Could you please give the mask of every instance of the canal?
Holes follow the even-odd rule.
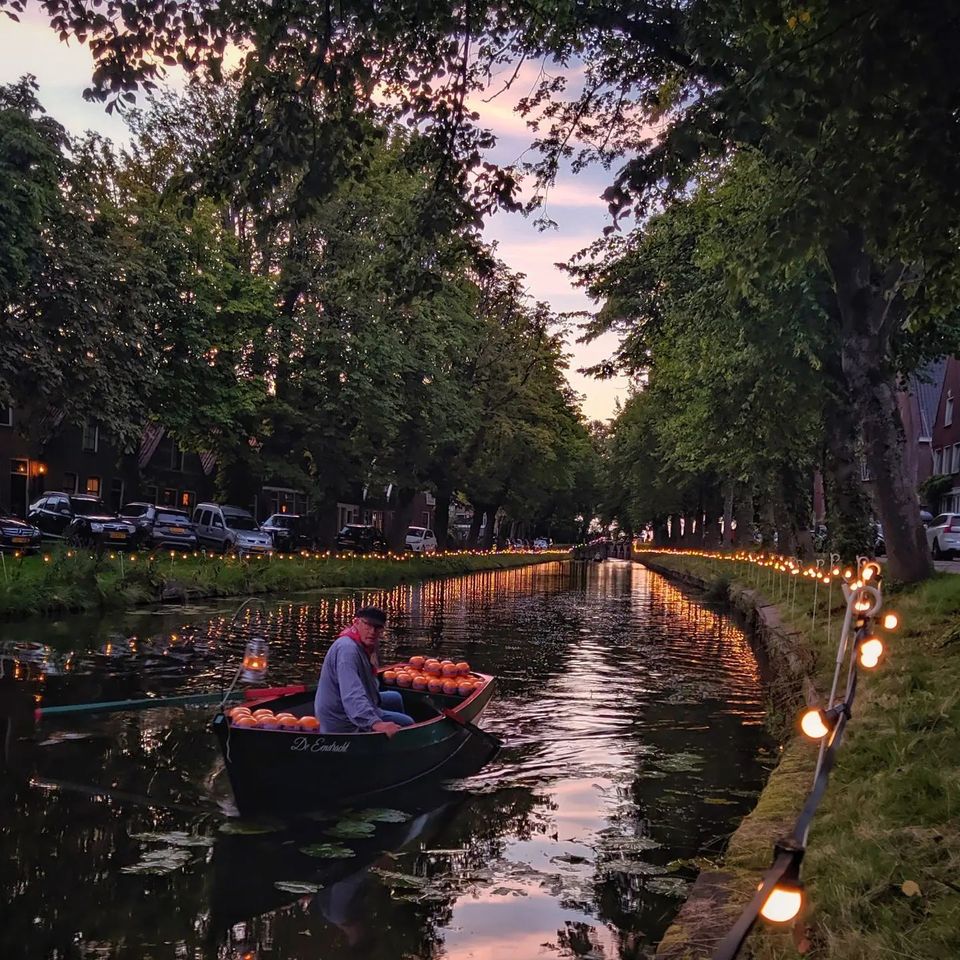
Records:
[[[215,741],[206,729],[213,709],[197,706],[44,720],[30,738],[8,737],[0,787],[0,958],[121,960],[207,958],[256,960],[590,958],[639,958],[651,955],[701,865],[717,856],[762,786],[777,749],[765,732],[761,676],[747,637],[725,614],[687,598],[660,576],[624,561],[601,564],[557,563],[361,593],[314,595],[247,608],[239,630],[226,630],[237,603],[0,625],[0,696],[18,734],[30,706],[213,690],[235,669],[246,634],[270,637],[270,685],[316,679],[324,651],[359,600],[381,604],[390,612],[383,662],[423,652],[461,661],[498,676],[498,694],[479,722],[506,744],[497,757],[473,775],[351,817],[324,811],[299,823],[237,821]]]

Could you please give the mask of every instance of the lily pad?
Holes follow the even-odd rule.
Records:
[[[131,838],[145,842],[161,842],[177,847],[212,847],[214,842],[212,837],[190,834],[183,831],[172,831],[167,833],[149,832],[130,834]]]
[[[169,847],[145,852],[139,862],[121,868],[121,872],[131,874],[152,874],[161,875],[170,873],[186,864],[190,859],[190,853],[181,847],[171,846]]]
[[[646,882],[646,889],[657,894],[679,898],[686,898],[690,884],[685,881],[676,877],[655,877]]]
[[[350,839],[366,837],[373,835],[375,831],[375,825],[370,822],[357,820],[347,819],[336,824],[324,831],[325,835],[340,839]]]
[[[341,859],[350,858],[356,856],[356,852],[349,847],[343,845],[324,843],[319,843],[306,846],[300,848],[300,852],[312,857],[327,859]]]
[[[274,881],[274,887],[284,892],[302,895],[317,893],[323,889],[323,885],[312,883],[297,881]]]
[[[349,819],[360,821],[382,823],[401,823],[409,821],[412,818],[411,815],[403,811],[389,808],[368,808],[351,814]]]
[[[697,772],[702,768],[703,758],[697,754],[681,752],[656,759],[655,764],[661,770],[678,773],[691,772]]]
[[[430,884],[429,878],[373,867],[370,871],[380,876],[389,886],[424,891]]]
[[[283,829],[282,825],[272,821],[258,821],[242,820],[227,820],[219,826],[219,833],[233,835],[257,835],[273,833]]]

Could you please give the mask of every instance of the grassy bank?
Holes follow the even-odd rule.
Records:
[[[900,589],[887,584],[884,607],[901,613],[901,630],[889,638],[887,654],[876,670],[861,676],[854,714],[827,792],[811,830],[803,872],[809,895],[805,935],[799,937],[808,959],[960,958],[960,575],[941,574],[926,583]],[[777,602],[785,630],[792,630],[817,691],[829,690],[843,601],[838,588],[833,590],[832,632],[826,636],[827,590],[818,588],[814,629],[814,587],[810,580],[797,576],[794,586],[739,562],[650,553],[657,564],[695,576],[722,591],[730,583],[759,591]],[[797,734],[785,740],[783,757],[756,809],[733,837],[723,865],[734,876],[732,887],[748,897],[770,860],[772,841],[798,813],[810,784],[816,747]],[[742,955],[769,960],[801,956],[791,934],[761,926]]]
[[[343,555],[285,556],[240,558],[219,555],[119,554],[91,555],[85,551],[58,549],[40,555],[20,558],[3,557],[0,567],[0,617],[13,618],[32,615],[116,609],[168,600],[242,596],[331,588],[370,587],[389,588],[409,581],[459,575],[482,570],[504,569],[567,558],[567,552],[511,553],[458,552],[439,555],[410,554],[395,558]]]

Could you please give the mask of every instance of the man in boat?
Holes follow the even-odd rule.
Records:
[[[386,623],[386,613],[377,607],[364,607],[357,611],[352,623],[334,642],[325,655],[315,697],[315,713],[323,733],[381,732],[391,736],[403,727],[414,723],[413,718],[403,712],[402,695],[397,691],[379,691],[377,673],[379,666],[379,642]]]

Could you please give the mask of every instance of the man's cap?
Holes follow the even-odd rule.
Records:
[[[364,619],[370,623],[380,627],[385,626],[387,615],[383,610],[377,607],[369,606],[358,609],[355,614],[356,618]]]

